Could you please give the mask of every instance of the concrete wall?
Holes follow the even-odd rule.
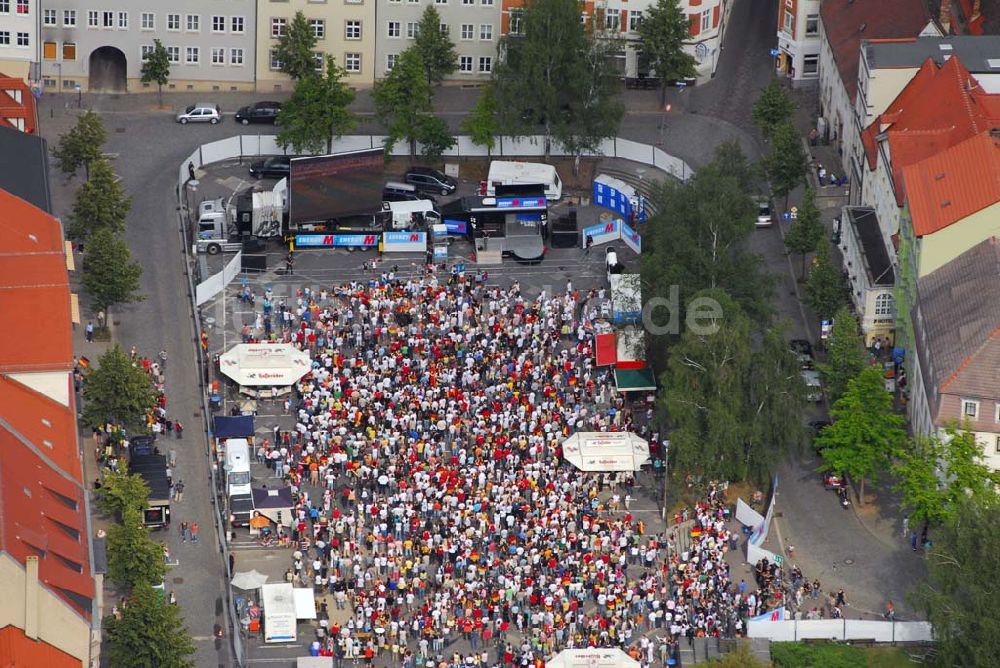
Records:
[[[0,610],[0,628],[11,625],[26,631],[33,626],[38,639],[74,657],[79,658],[84,666],[89,665],[91,631],[90,624],[73,610],[60,598],[44,586],[35,575],[30,596],[28,588],[28,570],[8,553],[0,553],[0,580],[3,584],[4,597]],[[34,619],[27,619],[29,604],[38,606],[33,612]]]

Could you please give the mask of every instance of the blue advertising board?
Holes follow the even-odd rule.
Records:
[[[502,198],[496,198],[496,208],[500,209],[513,208],[546,208],[547,204],[545,197],[506,197]]]
[[[466,221],[446,218],[443,222],[448,233],[467,234],[468,228],[468,224]]]
[[[310,248],[333,247],[356,247],[369,248],[378,246],[379,236],[375,234],[306,234],[295,236],[295,247]]]

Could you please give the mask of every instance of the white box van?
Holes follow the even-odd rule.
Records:
[[[245,439],[239,438],[231,438],[226,441],[225,450],[224,469],[226,477],[227,495],[232,496],[236,494],[250,494],[251,480],[249,442]]]
[[[546,199],[554,201],[560,199],[562,195],[562,183],[554,167],[548,164],[513,161],[491,161],[486,184],[486,196],[495,197],[497,185],[541,185],[545,191]]]
[[[392,217],[391,228],[401,230],[419,226],[421,222],[429,227],[441,223],[441,217],[434,207],[434,203],[429,200],[416,200],[414,201],[395,201],[383,202],[383,209],[390,212]],[[417,220],[413,220],[416,214]]]

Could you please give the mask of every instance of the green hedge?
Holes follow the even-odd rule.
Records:
[[[777,642],[771,644],[771,655],[773,663],[776,668],[865,668],[868,664],[866,654],[862,649],[841,644],[827,643]]]

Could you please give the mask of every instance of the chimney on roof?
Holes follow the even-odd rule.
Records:
[[[949,200],[944,200],[943,202],[942,200],[941,207],[944,208],[948,207],[951,205],[951,201]]]
[[[941,0],[940,12],[939,17],[939,22],[942,28],[943,33],[946,35],[950,34],[951,22],[951,0]]]
[[[25,565],[25,581],[24,604],[25,615],[23,629],[25,636],[35,641],[38,637],[40,612],[39,607],[39,558],[35,555],[26,556]]]
[[[938,172],[935,176],[935,180],[940,180],[944,178],[946,173],[942,172]]]

